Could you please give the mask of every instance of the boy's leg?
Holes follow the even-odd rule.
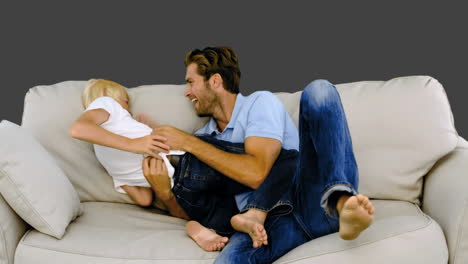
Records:
[[[346,234],[350,231],[355,235],[367,227],[372,220],[371,205],[367,198],[361,195],[356,197],[358,185],[358,170],[353,151],[351,138],[341,100],[337,90],[330,82],[319,80],[311,83],[305,88],[301,96],[299,122],[300,146],[300,153],[299,164],[295,175],[293,192],[294,214],[300,224],[312,239],[338,230],[344,228]],[[340,210],[346,209],[348,213],[344,214],[346,222],[342,220],[337,209],[338,201]],[[361,220],[365,221],[364,225],[359,226]],[[351,224],[353,230],[349,230]],[[350,238],[349,233],[345,237]],[[358,228],[354,228],[356,223]]]

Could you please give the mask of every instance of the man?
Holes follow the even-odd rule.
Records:
[[[216,261],[220,263],[239,263],[249,261],[263,263],[270,263],[294,248],[317,237],[338,231],[343,239],[354,239],[372,223],[374,209],[368,198],[362,195],[357,195],[358,173],[346,120],[338,93],[333,85],[325,81],[315,81],[307,86],[302,95],[300,105],[299,134],[288,114],[275,96],[267,92],[258,92],[246,97],[239,94],[240,73],[237,56],[231,48],[223,47],[209,48],[188,52],[185,60],[187,89],[185,95],[193,104],[198,116],[212,116],[211,120],[197,134],[209,135],[221,140],[244,143],[245,153],[237,154],[223,151],[200,139],[170,126],[156,127],[152,133],[168,139],[163,142],[172,149],[179,149],[191,153],[201,161],[233,180],[256,190],[263,185],[282,148],[299,150],[299,158],[296,170],[291,172],[292,186],[281,200],[292,205],[292,212],[274,215],[257,207],[249,208],[247,202],[251,197],[251,191],[236,196],[236,204],[243,213],[233,216],[230,221],[234,229],[239,231],[232,236]],[[165,179],[162,161],[147,157],[144,172],[149,182],[154,184]],[[174,210],[183,210],[168,185],[160,187],[156,192],[166,205]],[[193,231],[212,238],[217,235],[195,223]]]

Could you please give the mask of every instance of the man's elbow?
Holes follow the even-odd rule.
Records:
[[[250,183],[249,182],[249,187],[255,190],[259,188],[263,183],[267,176],[268,175],[258,175],[258,174],[254,176],[256,177],[252,177],[252,179]]]

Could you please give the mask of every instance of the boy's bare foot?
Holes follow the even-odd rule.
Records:
[[[242,214],[237,214],[231,218],[231,224],[234,229],[241,232],[247,233],[251,238],[253,242],[253,247],[257,248],[263,245],[267,245],[268,243],[267,234],[263,224],[267,216],[267,212],[255,209],[249,209],[248,211]]]
[[[225,246],[228,241],[228,237],[223,237],[217,234],[212,230],[205,227],[199,223],[195,221],[189,221],[186,225],[186,232],[200,247],[206,251],[220,251]]]
[[[342,239],[346,240],[350,240],[354,239],[364,230],[369,227],[373,220],[374,212],[374,208],[372,204],[366,196],[359,194],[358,195],[349,197],[342,197],[344,201],[339,201],[338,207],[342,207],[339,210],[339,234]]]

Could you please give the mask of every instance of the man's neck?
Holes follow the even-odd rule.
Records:
[[[219,104],[213,116],[217,124],[218,130],[222,132],[224,130],[231,119],[235,104],[237,98],[237,94],[227,93],[226,93],[219,98]]]

